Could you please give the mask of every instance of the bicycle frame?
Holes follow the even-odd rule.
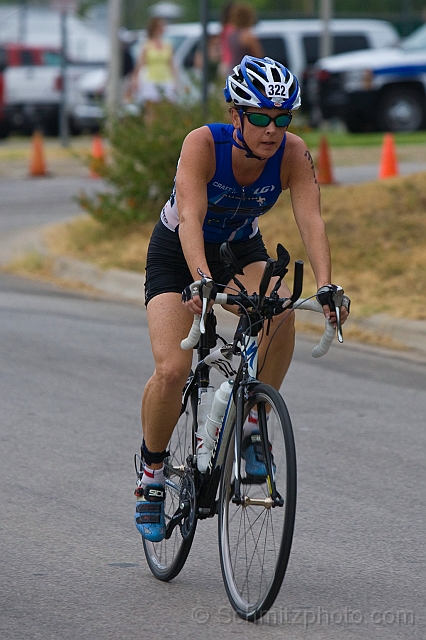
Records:
[[[206,473],[195,472],[194,476],[198,508],[197,518],[202,519],[214,516],[217,511],[217,492],[233,429],[235,423],[235,466],[232,501],[238,504],[243,504],[244,498],[241,493],[241,454],[242,432],[245,419],[244,406],[250,394],[250,387],[260,383],[257,377],[258,355],[258,336],[264,325],[265,320],[269,321],[274,315],[266,315],[261,311],[275,266],[281,261],[279,256],[278,262],[268,258],[259,288],[259,293],[255,302],[245,306],[237,302],[243,310],[234,337],[232,353],[242,356],[238,372],[232,371],[235,376],[234,385]],[[198,343],[198,363],[192,378],[184,391],[181,414],[185,411],[188,401],[192,401],[194,386],[198,389],[209,386],[211,365],[216,367],[224,376],[230,378],[225,357],[219,363],[227,366],[218,366],[210,351],[216,344],[216,319],[212,309],[207,312],[213,282],[210,281],[203,286],[203,310],[201,318],[196,316],[188,338],[181,342],[182,349],[193,348]],[[283,500],[276,488],[271,457],[267,447],[268,439],[267,419],[265,406],[261,406],[258,422],[267,474],[268,493],[270,497],[258,503],[269,508],[283,505]],[[290,298],[280,299],[277,293],[281,281],[287,271],[286,260],[280,264],[278,272],[279,278],[271,293],[273,301],[280,304],[289,302],[283,311],[296,303],[318,311],[323,309],[317,302],[314,306],[307,305],[307,301],[298,300],[302,289],[303,271],[303,261],[295,261],[293,293]],[[311,352],[314,357],[322,355],[328,350],[335,333],[334,327],[327,325],[321,343]],[[198,424],[196,410],[192,427],[192,455],[187,460],[187,464],[196,471],[196,432]],[[238,297],[225,294],[216,294],[215,300],[221,304],[232,304],[228,299]],[[178,509],[170,524],[171,531],[184,514],[181,506],[180,515]],[[249,298],[235,276],[234,281],[243,293],[247,302]],[[280,254],[279,246],[276,251]]]
[[[253,326],[258,318],[257,313],[247,312],[247,315],[242,315],[234,336],[234,350],[237,342],[240,346],[241,362],[237,373],[228,364],[228,369],[219,362],[211,357],[210,349],[212,332],[215,328],[216,319],[212,311],[206,316],[206,332],[201,334],[198,349],[198,363],[191,381],[185,391],[182,408],[183,413],[195,387],[207,387],[210,380],[210,370],[212,365],[226,377],[231,377],[232,372],[235,376],[234,389],[230,396],[223,420],[207,471],[203,474],[198,474],[197,499],[198,503],[197,518],[202,519],[216,515],[217,509],[217,491],[230,440],[232,436],[234,424],[236,425],[234,447],[235,445],[235,483],[233,500],[238,504],[242,503],[240,466],[241,462],[242,429],[244,422],[244,403],[248,396],[250,386],[258,383],[257,376],[258,352],[258,335],[260,328],[256,328],[253,335],[246,336],[245,331],[249,325]],[[273,506],[282,506],[283,500],[276,490],[273,474],[271,458],[264,445],[264,453],[269,479],[269,488]],[[268,442],[266,416],[260,416],[259,424],[263,443]],[[195,444],[195,429],[197,425],[193,424],[193,440]]]

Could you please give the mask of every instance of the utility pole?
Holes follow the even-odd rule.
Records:
[[[209,0],[200,0],[200,15],[202,27],[202,58],[203,62],[202,67],[202,111],[204,120],[206,121],[208,117],[208,85],[209,81],[208,74],[209,63],[208,56],[208,28],[209,6]]]
[[[25,43],[27,38],[27,29],[28,7],[28,0],[20,0],[19,11],[19,26],[18,41],[21,43]]]
[[[333,0],[321,0],[320,9],[320,17],[323,25],[321,38],[320,43],[320,57],[326,57],[333,54],[333,50],[332,41],[331,26],[331,22],[333,11]]]
[[[68,147],[70,143],[69,138],[68,107],[67,57],[68,51],[67,24],[67,11],[63,10],[60,13],[61,48],[61,97],[59,115],[59,131],[61,143],[63,147]]]
[[[110,126],[117,117],[121,94],[121,47],[119,37],[119,30],[121,26],[121,15],[122,11],[121,0],[108,0],[108,16],[109,28],[110,52],[108,70],[108,79],[106,100],[108,125]]]
[[[77,11],[77,0],[52,0],[52,8],[58,11],[60,16],[61,53],[61,92],[59,108],[59,134],[62,146],[66,147],[69,146],[68,98],[68,73],[67,69],[68,65],[68,41],[67,20],[69,13]]]

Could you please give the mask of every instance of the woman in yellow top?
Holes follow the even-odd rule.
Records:
[[[164,20],[157,17],[151,19],[147,29],[148,35],[148,39],[144,45],[134,72],[135,100],[138,104],[156,102],[166,99],[173,102],[175,99],[175,72],[173,64],[173,50],[171,44],[163,39],[165,24]]]

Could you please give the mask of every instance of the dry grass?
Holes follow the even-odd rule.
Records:
[[[421,173],[406,177],[349,186],[328,186],[322,188],[322,209],[331,245],[334,269],[333,280],[343,285],[353,301],[352,311],[357,315],[369,315],[382,312],[398,317],[426,319],[426,175]],[[278,239],[287,247],[294,259],[298,258],[307,259],[292,213],[288,195],[284,194],[274,211],[275,215],[266,215],[261,222],[261,229],[267,245],[271,251]],[[310,269],[306,269],[305,294],[313,293],[315,288]]]
[[[150,235],[154,224],[139,225],[128,229],[113,229],[106,227],[87,215],[76,218],[69,223],[53,225],[48,228],[45,233],[45,239],[52,255],[61,256],[69,256],[89,261],[104,269],[117,268],[140,272],[144,271],[146,253]]]

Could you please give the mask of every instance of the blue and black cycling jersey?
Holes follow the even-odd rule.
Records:
[[[248,186],[240,186],[233,175],[232,166],[232,145],[233,126],[220,123],[207,125],[211,132],[215,143],[216,163],[216,173],[207,185],[208,206],[203,228],[205,242],[220,243],[227,240],[236,241],[242,241],[254,236],[258,230],[258,217],[266,213],[276,202],[282,190],[280,176],[281,164],[285,146],[285,136],[279,149],[272,157],[268,159],[260,176],[254,183]],[[162,222],[169,228],[176,231],[178,227],[179,221],[174,189],[171,198],[163,209],[161,215]]]

